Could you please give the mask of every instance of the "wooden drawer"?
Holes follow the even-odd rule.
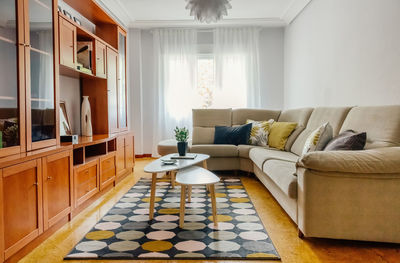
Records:
[[[107,157],[101,160],[101,172],[104,172],[113,168],[115,168],[115,154],[109,157]]]
[[[74,175],[74,182],[75,204],[75,208],[81,204],[87,200],[99,191],[100,187],[99,186],[99,170],[98,159],[82,166],[76,169]]]
[[[108,170],[102,173],[101,180],[101,182],[102,184],[115,177],[115,167],[113,168]]]

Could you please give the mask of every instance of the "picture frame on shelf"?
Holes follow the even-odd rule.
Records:
[[[60,135],[72,135],[72,131],[68,116],[66,108],[66,102],[64,101],[60,101]]]
[[[80,20],[77,18],[75,17],[73,18],[75,22],[79,25],[82,25]]]
[[[64,15],[68,17],[68,18],[72,20],[73,19],[72,16],[68,11],[64,10],[63,11]]]

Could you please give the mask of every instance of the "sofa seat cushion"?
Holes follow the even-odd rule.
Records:
[[[202,144],[200,145],[192,145],[190,149],[191,154],[192,153],[198,153],[207,154],[211,156],[212,157],[238,157],[238,146],[234,145],[230,145],[220,144],[219,145],[213,144]]]
[[[291,198],[296,199],[297,197],[297,176],[295,175],[296,171],[296,163],[280,160],[267,160],[264,164],[262,169],[265,174],[286,194]]]
[[[258,147],[251,149],[249,155],[250,158],[262,171],[264,163],[269,160],[280,160],[289,162],[296,163],[299,157],[299,156],[290,152],[278,151],[280,150],[266,149],[261,147]]]
[[[243,158],[247,158],[247,159],[251,158],[249,156],[250,150],[256,148],[265,149],[269,149],[269,147],[267,145],[266,147],[253,145],[238,145],[238,151],[239,157]]]
[[[177,147],[177,141],[174,139],[169,139],[161,141],[160,141],[157,146],[157,150],[159,155],[164,156],[169,154],[176,153],[178,152]],[[190,148],[192,143],[190,139],[188,142],[188,147]]]

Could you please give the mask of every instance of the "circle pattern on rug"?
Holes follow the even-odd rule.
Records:
[[[217,216],[218,225],[214,226],[210,196],[206,190],[205,186],[192,186],[192,202],[186,202],[185,215],[183,228],[179,228],[180,194],[180,186],[171,189],[170,181],[165,179],[157,183],[157,188],[155,201],[154,218],[149,220],[150,180],[142,179],[118,201],[116,205],[95,225],[75,247],[66,258],[71,259],[158,259],[171,259],[175,258],[186,259],[194,258],[213,259],[244,259],[249,258],[266,259],[280,259],[249,197],[240,180],[235,178],[222,179],[216,186]]]

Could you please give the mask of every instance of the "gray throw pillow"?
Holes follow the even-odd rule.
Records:
[[[366,132],[362,132],[358,133],[352,130],[346,130],[334,138],[328,143],[324,149],[324,151],[350,150],[363,150],[365,146],[367,137]]]

